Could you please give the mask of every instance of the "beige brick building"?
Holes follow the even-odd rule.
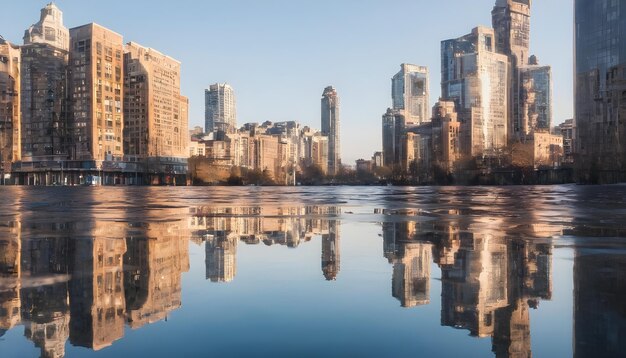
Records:
[[[69,78],[70,99],[72,103],[71,110],[73,114],[71,129],[73,144],[74,157],[79,160],[110,161],[121,161],[123,157],[123,123],[122,119],[123,83],[123,41],[122,36],[95,23],[85,25],[70,29],[70,55]]]
[[[0,177],[0,183],[4,178],[4,174],[11,172],[11,163],[20,159],[20,85],[20,51],[19,47],[12,44],[0,37]]]
[[[188,154],[188,99],[180,94],[180,62],[153,49],[144,47],[131,41],[125,46],[124,65],[125,69],[124,104],[124,154],[144,159],[151,157],[156,158],[186,158]]]

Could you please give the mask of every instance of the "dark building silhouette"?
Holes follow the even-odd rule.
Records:
[[[626,349],[626,280],[626,255],[621,251],[610,252],[602,250],[584,249],[576,249],[574,265],[574,357],[617,357],[625,355]]]

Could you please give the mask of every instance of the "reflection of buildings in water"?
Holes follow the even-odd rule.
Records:
[[[321,265],[323,274],[326,280],[331,281],[336,279],[340,269],[340,227],[337,221],[330,221],[328,224],[328,233],[322,235],[322,246]]]
[[[507,306],[507,256],[506,246],[502,240],[487,236],[482,238],[462,237],[460,249],[456,255],[454,264],[442,267],[442,324],[458,328],[468,329],[473,336],[484,337],[493,335],[495,310]]]
[[[126,315],[129,326],[135,329],[165,319],[169,312],[181,307],[182,287],[181,283],[182,273],[189,270],[189,258],[187,244],[187,238],[188,232],[182,222],[167,222],[165,223],[152,223],[133,228],[132,235],[126,238],[127,251],[124,255],[124,290],[126,302]]]
[[[432,245],[430,243],[418,242],[403,242],[401,246],[400,252],[393,261],[393,268],[392,291],[393,296],[398,299],[403,307],[411,307],[428,304],[430,303],[430,274]]]
[[[68,281],[69,265],[68,261],[69,239],[64,237],[50,237],[48,238],[32,238],[23,242],[22,264],[23,270],[23,281],[30,283],[22,289],[22,319],[25,325],[25,336],[36,344],[34,345],[40,348],[42,357],[63,357],[65,353],[65,344],[69,337],[69,331],[70,313],[68,297]],[[31,226],[25,232],[35,231],[42,228],[35,226]]]
[[[604,251],[589,249],[578,249],[575,255],[574,268],[574,357],[616,357],[623,356],[626,351],[626,253],[622,250],[612,252],[608,250],[619,250],[615,248],[610,248]]]
[[[26,323],[25,334],[26,338],[32,341],[36,347],[41,348],[41,357],[52,358],[61,358],[65,356],[65,346],[66,342],[69,337],[69,326],[70,318],[69,311],[63,312],[55,312],[51,317],[47,318],[45,323],[40,323],[35,320]]]
[[[430,253],[434,255],[432,260],[439,265],[442,271],[442,325],[469,330],[472,335],[480,337],[492,337],[493,351],[497,357],[527,357],[531,354],[529,309],[537,307],[539,299],[550,299],[552,294],[551,270],[552,244],[542,239],[515,239],[506,237],[506,225],[501,219],[484,217],[474,220],[469,216],[450,211],[448,220],[383,222],[383,249],[385,257],[394,265],[393,295],[401,301],[404,297],[410,303],[411,289],[407,290],[410,275],[406,274],[407,263],[427,265],[431,262]],[[539,238],[551,237],[560,227],[548,227],[544,225],[524,225],[524,235]]]
[[[6,226],[0,226],[0,330],[8,331],[20,323],[21,319],[20,315],[21,299],[20,295],[21,281],[21,269],[20,265],[21,261],[21,247],[20,226],[19,222],[13,222]]]
[[[124,321],[128,318],[131,328],[158,320],[181,305],[181,273],[189,268],[187,247],[188,229],[186,220],[178,222],[162,222],[161,217],[167,215],[179,217],[181,213],[160,209],[153,217],[151,212],[141,212],[141,219],[159,221],[153,224],[130,224],[114,221],[117,216],[106,210],[102,211],[94,210],[68,219],[65,212],[52,210],[44,216],[22,215],[20,221],[9,225],[0,225],[0,334],[23,323],[25,336],[41,349],[41,357],[63,357],[68,337],[72,344],[98,350],[110,345],[124,335]],[[136,298],[130,290],[126,294],[124,285],[134,277],[140,284],[136,291],[144,290],[146,295]],[[125,262],[136,263],[132,276],[124,274]],[[129,252],[124,237],[129,239]],[[65,205],[65,201],[60,201],[59,206]]]
[[[253,245],[263,243],[268,246],[275,245],[282,245],[293,248],[298,247],[301,243],[310,241],[314,236],[321,235],[323,242],[323,250],[328,257],[327,265],[323,267],[324,273],[330,277],[336,277],[339,267],[339,226],[337,221],[330,218],[336,217],[340,212],[339,208],[335,207],[312,206],[278,207],[266,206],[268,207],[204,207],[192,208],[189,227],[192,232],[191,239],[194,243],[200,244],[205,241],[207,279],[216,282],[229,282],[233,280],[236,273],[236,248],[239,241]]]
[[[508,306],[495,311],[495,327],[492,342],[492,349],[496,357],[532,357],[531,347],[529,307],[527,302],[522,297],[514,301],[510,301]]]
[[[236,274],[236,261],[237,245],[239,238],[235,235],[228,235],[224,232],[219,232],[213,235],[207,235],[205,245],[206,255],[205,259],[206,267],[206,278],[212,282],[231,282],[234,278]]]
[[[125,298],[124,294],[123,269],[123,256],[126,251],[126,242],[123,233],[114,233],[118,229],[114,223],[99,223],[93,232],[94,238],[73,238],[73,275],[70,281],[69,289],[71,306],[70,341],[75,345],[99,350],[110,345],[115,341],[123,337],[124,329]],[[112,231],[106,233],[107,228]]]
[[[548,300],[552,298],[552,245],[548,243],[535,243],[531,241],[525,241],[523,255],[524,271],[522,276],[523,280],[523,295],[535,299],[543,299]]]

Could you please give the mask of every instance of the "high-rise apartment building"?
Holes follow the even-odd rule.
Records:
[[[69,124],[68,97],[68,80],[67,76],[70,38],[69,31],[63,24],[63,14],[55,4],[51,3],[41,10],[40,20],[28,28],[25,32],[22,50],[22,89],[21,93],[22,123],[21,128],[22,162],[63,161],[70,159],[70,142],[68,136]]]
[[[611,182],[626,180],[626,124],[623,119],[626,114],[626,97],[623,92],[626,87],[626,37],[623,32],[626,27],[626,0],[575,0],[575,118],[574,130],[576,134],[576,148],[575,159],[579,173],[579,180],[587,182]]]
[[[123,93],[123,41],[122,36],[95,23],[85,25],[70,29],[70,51],[69,84],[72,117],[70,129],[71,130],[72,150],[75,159],[83,161],[95,161],[97,168],[98,162],[107,161],[120,161],[123,156],[123,115],[122,111]]]
[[[217,132],[231,133],[235,131],[237,126],[236,107],[236,102],[234,90],[230,85],[224,83],[222,84],[217,83],[210,86],[205,92],[205,129],[206,133]]]
[[[0,184],[4,183],[5,175],[11,172],[11,167],[12,163],[20,159],[20,48],[6,41],[0,35]]]
[[[393,109],[403,114],[407,122],[420,125],[426,122],[430,121],[429,110],[429,75],[427,67],[420,66],[409,64],[402,64],[401,69],[392,79],[392,95]]]
[[[177,172],[186,172],[185,164],[188,153],[188,115],[187,111],[188,99],[180,94],[180,62],[153,49],[144,47],[131,41],[125,46],[124,66],[124,155],[135,157],[160,173],[166,172],[168,167]]]
[[[321,101],[321,128],[322,134],[329,137],[328,150],[328,173],[331,175],[336,175],[341,165],[340,126],[340,102],[339,97],[335,88],[331,86],[327,86],[324,90]]]
[[[442,98],[455,102],[461,127],[461,150],[463,155],[474,157],[498,156],[507,145],[508,94],[509,64],[507,56],[496,52],[494,30],[486,27],[477,27],[469,34],[457,39],[443,41],[441,45],[442,57]]]
[[[119,226],[96,223],[94,230],[95,236],[89,240],[76,240],[73,248],[73,274],[69,282],[69,298],[71,303],[70,336],[70,341],[73,345],[92,349],[97,351],[109,346],[115,341],[123,337],[126,305],[124,289],[124,275],[123,256],[127,249],[125,240],[117,238]]]

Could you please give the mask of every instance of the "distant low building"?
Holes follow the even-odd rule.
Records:
[[[194,129],[189,130],[189,136],[192,138],[199,138],[203,136],[204,135],[204,131],[202,127],[198,126],[196,126],[192,128]]]
[[[383,153],[381,152],[375,152],[372,157],[372,163],[374,167],[378,167],[378,168],[383,166]]]
[[[561,135],[557,135],[547,132],[534,132],[532,141],[534,150],[534,158],[533,163],[535,169],[546,168],[558,168],[562,164],[563,158],[563,138]]]
[[[192,139],[189,143],[189,157],[202,156],[206,155],[205,154],[205,144],[196,139]]]
[[[372,170],[373,164],[371,160],[358,159],[360,160],[356,160],[356,168],[357,172],[368,172]]]

